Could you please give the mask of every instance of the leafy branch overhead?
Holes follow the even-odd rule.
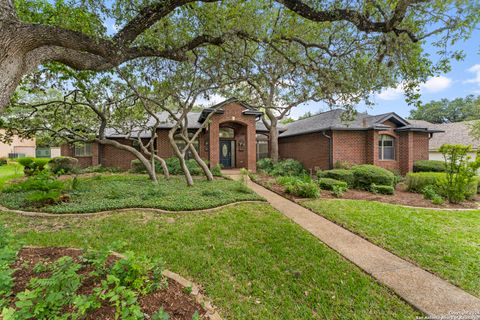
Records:
[[[411,42],[417,42],[432,34],[445,34],[438,46],[468,35],[478,18],[478,6],[471,2],[455,1],[442,2],[401,0],[393,3],[380,3],[376,1],[311,1],[289,0],[265,1],[171,0],[156,1],[144,6],[124,0],[119,0],[112,3],[89,0],[80,2],[72,1],[41,2],[25,0],[0,0],[0,70],[2,74],[0,81],[0,108],[6,105],[24,75],[29,73],[39,65],[52,61],[57,61],[79,70],[107,70],[133,59],[141,57],[156,57],[177,61],[188,60],[190,51],[205,45],[222,45],[233,37],[244,37],[253,23],[242,11],[244,7],[256,6],[265,10],[275,10],[280,4],[307,20],[324,25],[332,23],[345,23],[355,32],[370,34],[393,34],[394,38],[403,39],[405,34]],[[119,30],[114,34],[105,26],[112,21]],[[229,23],[230,19],[237,21],[240,16],[240,23]],[[438,26],[432,30],[431,25]]]

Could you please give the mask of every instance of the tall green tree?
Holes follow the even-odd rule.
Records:
[[[180,61],[188,60],[192,49],[206,45],[222,45],[227,37],[237,33],[237,26],[252,23],[251,18],[239,12],[235,15],[218,14],[209,18],[209,22],[236,20],[241,15],[242,24],[224,24],[222,28],[210,28],[211,24],[200,24],[197,8],[206,13],[239,1],[230,0],[173,0],[139,1],[121,0],[111,1],[85,0],[81,1],[69,0],[0,0],[0,93],[0,111],[6,106],[23,77],[42,65],[47,65],[51,62],[58,62],[79,70],[109,70],[127,61],[143,57],[150,57]],[[380,56],[386,56],[406,43],[421,43],[432,34],[436,36],[434,44],[438,46],[444,67],[448,65],[448,59],[453,56],[444,49],[446,45],[469,36],[478,21],[480,7],[477,0],[458,0],[432,1],[410,0],[386,1],[354,0],[325,1],[309,0],[250,0],[245,2],[257,4],[266,10],[278,8],[280,4],[304,18],[327,28],[331,25],[343,26],[346,31],[365,39],[383,39],[383,46],[379,47]],[[428,70],[431,66],[428,60],[413,61]],[[178,16],[188,17],[186,26],[176,23]],[[114,35],[106,26],[113,21],[118,30]]]
[[[480,97],[471,95],[464,98],[457,98],[452,100],[446,99],[442,99],[438,101],[431,101],[421,105],[410,111],[410,119],[419,120],[424,120],[433,123],[447,123],[474,120],[480,120]]]

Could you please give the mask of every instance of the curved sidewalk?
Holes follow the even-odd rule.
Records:
[[[258,194],[266,199],[272,206],[347,259],[352,262],[386,286],[390,288],[405,300],[429,316],[434,317],[448,316],[452,317],[462,315],[468,316],[468,319],[480,319],[480,299],[451,284],[446,281],[379,247],[330,221],[291,201],[249,180],[247,185]]]

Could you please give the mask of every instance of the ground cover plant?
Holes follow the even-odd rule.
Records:
[[[212,213],[194,214],[174,214],[162,215],[138,211],[84,219],[80,218],[31,218],[0,212],[0,222],[6,223],[18,240],[28,245],[82,247],[87,243],[94,249],[104,248],[117,241],[125,241],[125,250],[154,259],[164,258],[166,268],[202,285],[205,293],[219,309],[220,315],[226,319],[352,319],[415,319],[419,314],[389,290],[382,286],[267,204],[241,204]]]
[[[186,187],[181,177],[173,177],[169,180],[161,179],[157,185],[150,182],[145,176],[128,174],[112,174],[110,175],[98,175],[86,178],[79,177],[72,180],[68,184],[68,202],[45,203],[42,207],[32,202],[30,197],[37,192],[42,190],[20,187],[13,185],[7,189],[8,193],[4,192],[0,193],[0,204],[6,207],[14,209],[33,210],[57,213],[82,213],[124,208],[156,208],[175,211],[184,210],[206,209],[238,201],[251,200],[260,200],[262,199],[250,190],[244,188],[240,182],[223,179],[216,179],[210,182],[202,178],[196,179],[196,184],[192,187]],[[60,183],[52,181],[49,185]]]
[[[0,275],[3,281],[0,290],[0,314],[6,320],[40,319],[168,319],[170,314],[176,319],[199,319],[206,311],[176,283],[162,276],[163,264],[161,260],[153,261],[143,256],[128,251],[124,256],[113,255],[107,248],[101,251],[93,250],[84,252],[78,249],[28,247],[15,251],[11,244],[15,242],[7,237],[0,246]]]
[[[415,209],[370,201],[348,200],[315,200],[302,202],[302,204],[323,216],[337,223],[400,256],[417,264],[475,295],[480,298],[480,265],[477,260],[480,255],[480,211],[466,211],[458,212],[424,209]]]

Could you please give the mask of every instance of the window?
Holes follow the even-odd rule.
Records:
[[[186,142],[181,138],[179,134],[176,134],[174,137],[175,142],[179,149],[182,150],[186,147]],[[199,145],[198,136],[196,140],[192,142],[192,144],[197,151],[198,153],[199,149]],[[191,151],[189,150],[187,150],[186,155],[186,159],[192,159],[193,157],[193,155]],[[193,132],[189,132],[188,135],[189,139],[192,139],[194,134]]]
[[[388,135],[380,135],[379,140],[379,159],[382,160],[395,160],[395,139],[392,137]]]
[[[219,132],[219,136],[220,138],[229,139],[233,139],[234,137],[234,129],[232,128],[226,127],[222,127],[224,128],[220,128]]]
[[[269,145],[268,136],[267,136],[263,134],[257,134],[256,138],[257,140],[256,150],[257,154],[257,160],[270,157],[269,156]]]
[[[83,143],[85,144],[81,144],[75,145],[74,155],[77,157],[85,157],[92,156],[92,144],[90,143]]]

